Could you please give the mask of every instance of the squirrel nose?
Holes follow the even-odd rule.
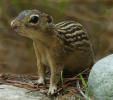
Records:
[[[18,21],[14,20],[11,22],[11,25],[13,29],[17,29],[17,27]]]

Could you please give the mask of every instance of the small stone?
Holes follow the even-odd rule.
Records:
[[[80,39],[80,36],[78,36],[78,39]]]

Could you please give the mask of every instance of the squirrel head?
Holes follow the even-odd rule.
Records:
[[[16,18],[16,19],[11,22],[11,25],[14,30],[15,31],[19,33],[21,35],[26,36],[33,39],[36,38],[40,39],[44,37],[48,36],[48,32],[50,35],[53,27],[54,28],[53,20],[52,16],[49,15],[42,12],[38,10],[24,10],[26,11],[22,11]]]

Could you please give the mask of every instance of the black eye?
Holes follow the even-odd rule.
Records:
[[[33,16],[30,21],[30,22],[35,23],[37,23],[39,19],[37,16]]]

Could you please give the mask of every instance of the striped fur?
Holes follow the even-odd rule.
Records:
[[[58,32],[57,35],[63,42],[66,46],[74,47],[78,47],[84,49],[82,48],[87,46],[85,45],[90,45],[90,43],[88,35],[86,31],[81,24],[78,23],[73,21],[66,21],[59,23],[55,25]]]

